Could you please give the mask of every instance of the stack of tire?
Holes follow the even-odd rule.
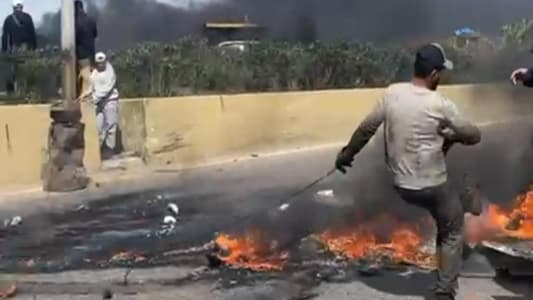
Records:
[[[60,104],[58,105],[53,105],[50,114],[52,121],[49,129],[48,140],[48,150],[46,163],[43,166],[42,174],[43,190],[51,192],[67,192],[85,189],[88,185],[90,181],[87,176],[83,161],[85,145],[84,136],[85,125],[81,121],[81,113],[79,109],[75,107],[69,108]]]

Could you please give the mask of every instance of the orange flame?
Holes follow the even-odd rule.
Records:
[[[379,241],[375,233],[378,228],[384,221],[390,223],[391,219],[390,216],[381,216],[368,223],[360,225],[353,229],[349,230],[336,231],[330,230],[316,236],[317,240],[326,246],[328,250],[335,254],[351,260],[356,260],[366,258],[381,258],[386,257],[398,263],[408,263],[422,267],[426,267],[430,268],[434,266],[434,261],[433,254],[422,250],[424,245],[422,236],[416,227],[396,221],[393,231],[388,234],[383,241]]]
[[[268,240],[260,230],[252,230],[243,236],[234,236],[226,234],[219,234],[215,240],[216,245],[221,248],[224,254],[217,254],[218,258],[227,264],[234,267],[250,269],[256,271],[277,271],[282,270],[288,258],[288,252],[279,253],[277,250],[277,242]]]
[[[366,223],[353,228],[346,228],[342,230],[329,230],[314,236],[316,240],[323,244],[328,250],[337,255],[342,256],[350,260],[356,260],[364,258],[377,259],[387,258],[398,263],[406,263],[428,268],[435,268],[434,254],[423,250],[424,241],[419,231],[416,227],[397,221],[392,220],[391,216],[383,215]],[[218,235],[214,242],[221,248],[223,254],[216,255],[228,265],[238,268],[245,268],[257,271],[278,271],[283,269],[288,258],[288,252],[278,252],[276,241],[269,242],[268,238],[258,230],[252,230],[241,236],[222,234]],[[382,225],[393,226],[393,229],[383,241],[374,233],[385,226]]]
[[[514,207],[510,210],[506,210],[496,205],[490,205],[488,209],[485,217],[489,224],[497,227],[502,235],[520,239],[533,239],[533,185],[529,191],[517,197]],[[517,223],[516,230],[510,230],[506,227],[513,222]]]
[[[533,239],[533,185],[529,191],[516,197],[516,201],[509,210],[495,204],[490,204],[487,209],[480,217],[469,216],[465,217],[467,238],[470,243],[478,243],[485,240],[493,240],[501,238],[512,238],[526,240]]]
[[[417,226],[410,225],[391,218],[391,216],[383,215],[362,224],[349,228],[344,228],[340,230],[329,230],[313,236],[330,251],[335,254],[351,260],[388,258],[398,263],[406,263],[428,268],[435,268],[435,254],[423,249],[425,241]],[[491,204],[482,216],[476,217],[467,215],[465,219],[467,239],[472,243],[503,237],[511,237],[521,239],[533,239],[533,185],[529,191],[517,197],[515,205],[510,209],[505,209],[497,205]],[[288,252],[279,252],[275,241],[271,242],[259,230],[253,230],[242,236],[234,236],[226,234],[221,234],[216,238],[215,242],[227,255],[218,254],[219,259],[234,267],[245,268],[257,271],[273,271],[282,270],[288,258]],[[393,226],[387,235],[383,236],[375,234],[388,226]],[[513,222],[517,224],[516,230],[510,230],[508,225]]]

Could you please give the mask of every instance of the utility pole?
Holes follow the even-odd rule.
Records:
[[[63,68],[62,75],[62,81],[63,99],[65,107],[72,107],[73,104],[79,108],[79,104],[74,104],[76,97],[76,63],[75,40],[75,23],[74,0],[62,0],[61,15],[61,45],[63,57],[62,58]]]
[[[77,87],[75,28],[75,9],[74,0],[62,0],[61,15],[62,80],[63,100],[51,107],[50,116],[52,120],[48,135],[47,160],[42,171],[43,190],[53,192],[66,192],[84,189],[88,186],[89,182],[83,162],[85,150],[84,130],[85,126],[81,121],[81,112],[80,105],[77,100],[76,85]]]

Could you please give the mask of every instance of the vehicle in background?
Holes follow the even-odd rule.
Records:
[[[224,52],[233,51],[239,52],[243,52],[249,49],[250,47],[259,43],[259,41],[225,41],[220,43],[216,46],[219,48]]]
[[[208,40],[209,43],[216,46],[224,51],[235,51],[242,52],[247,50],[251,46],[257,43],[266,36],[266,31],[264,27],[254,23],[248,22],[247,18],[243,21],[211,22],[206,23],[204,26],[204,35]]]

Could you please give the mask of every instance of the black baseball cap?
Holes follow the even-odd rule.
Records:
[[[447,59],[445,52],[441,45],[436,43],[432,43],[423,46],[419,48],[416,54],[416,62],[421,63],[426,66],[438,71],[446,69],[449,70],[453,70],[453,62]]]

